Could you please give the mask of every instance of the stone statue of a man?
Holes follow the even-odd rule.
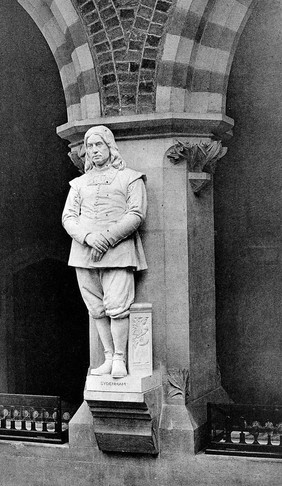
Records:
[[[112,132],[106,126],[97,126],[89,129],[84,136],[85,154],[84,174],[70,182],[71,187],[66,202],[62,219],[64,227],[73,240],[68,264],[75,267],[80,291],[91,317],[95,320],[98,333],[104,349],[105,362],[99,367],[90,372],[97,375],[110,374],[116,379],[127,375],[125,362],[129,323],[129,309],[134,300],[134,271],[147,268],[142,245],[137,229],[145,218],[147,202],[144,181],[144,174],[125,167],[125,163],[120,155]]]

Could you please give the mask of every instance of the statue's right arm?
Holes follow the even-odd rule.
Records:
[[[67,232],[70,236],[81,244],[85,244],[85,239],[89,232],[81,223],[79,218],[80,212],[80,197],[78,191],[75,187],[71,186],[65,205],[62,216],[62,222],[63,226]]]

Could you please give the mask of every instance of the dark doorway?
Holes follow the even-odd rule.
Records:
[[[66,264],[51,259],[46,259],[21,270],[14,275],[13,283],[14,289],[14,331],[10,335],[9,347],[12,351],[9,360],[9,367],[14,373],[14,390],[8,390],[13,393],[21,393],[51,395],[60,395],[62,399],[70,403],[78,403],[82,401],[84,383],[89,361],[88,322],[88,316],[79,294],[74,269],[69,268]]]

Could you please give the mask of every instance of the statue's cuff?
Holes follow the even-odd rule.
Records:
[[[87,244],[87,243],[86,239],[89,234],[91,234],[91,232],[89,232],[84,236],[84,240],[83,243],[86,244]]]
[[[102,236],[108,241],[111,246],[115,246],[115,245],[117,242],[114,237],[110,229],[108,229],[102,232],[101,233]]]

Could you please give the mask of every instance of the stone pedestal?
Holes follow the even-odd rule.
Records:
[[[123,378],[116,379],[111,377],[111,375],[96,376],[89,374],[86,379],[86,384],[84,394],[84,399],[98,400],[121,401],[134,402],[134,401],[138,402],[143,400],[143,394],[161,385],[161,373],[157,371],[150,376],[144,376],[144,377],[133,375],[129,375]]]
[[[159,424],[162,402],[161,376],[159,372],[155,372],[151,377],[140,377],[130,376],[120,379],[114,379],[107,375],[100,377],[88,375],[84,395],[92,414],[93,418],[95,436],[99,447],[103,451],[113,451],[139,453],[158,454],[159,450]]]

